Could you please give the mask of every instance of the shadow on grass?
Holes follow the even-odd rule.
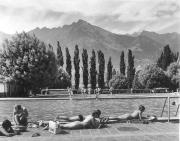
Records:
[[[120,131],[136,131],[141,130],[135,127],[118,127],[117,129]]]

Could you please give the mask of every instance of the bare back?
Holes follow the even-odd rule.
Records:
[[[140,118],[141,114],[142,114],[140,110],[135,110],[134,112],[130,114],[131,118],[137,119]]]
[[[92,115],[87,115],[89,116],[85,116],[87,117],[82,121],[85,127],[90,128],[97,128],[99,125],[100,121],[97,120],[99,119],[95,119]]]

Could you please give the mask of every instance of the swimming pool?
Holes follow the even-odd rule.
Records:
[[[12,119],[13,107],[14,104],[20,104],[24,106],[28,109],[30,120],[49,120],[54,119],[54,118],[57,114],[69,116],[81,114],[85,115],[89,114],[95,109],[99,109],[102,111],[102,115],[104,116],[115,115],[119,115],[124,114],[128,112],[132,112],[134,110],[141,104],[145,106],[146,108],[144,115],[155,115],[160,116],[165,99],[166,98],[157,99],[149,98],[147,99],[114,99],[92,100],[34,100],[8,101],[0,101],[0,121],[1,121],[6,118],[11,119]],[[176,111],[177,106],[171,106],[171,116],[174,116]],[[167,105],[166,103],[165,111],[163,115],[163,116],[167,116]]]

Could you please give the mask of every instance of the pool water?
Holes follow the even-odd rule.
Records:
[[[102,115],[105,116],[111,116],[119,115],[127,113],[132,112],[137,109],[140,104],[144,105],[146,109],[145,108],[144,116],[149,115],[153,115],[160,116],[164,103],[165,99],[153,99],[149,98],[151,99],[135,99],[137,100],[131,99],[115,99],[93,100],[36,100],[14,101],[0,101],[0,121],[7,118],[11,120],[12,120],[13,109],[13,105],[16,104],[20,104],[24,106],[28,109],[29,115],[30,120],[49,120],[53,119],[58,115],[62,115],[71,116],[80,114],[85,115],[89,114],[95,109],[99,109],[102,111]],[[171,106],[171,116],[174,116],[176,112],[177,107],[175,106]],[[167,116],[167,105],[166,103],[165,110],[163,116]]]

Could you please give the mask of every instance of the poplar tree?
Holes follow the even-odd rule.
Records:
[[[104,77],[105,65],[105,61],[103,52],[100,50],[98,52],[98,60],[99,66],[98,81],[98,85],[100,88],[104,88],[104,83],[105,85],[104,81]]]
[[[132,84],[134,77],[135,73],[134,62],[134,55],[133,57],[132,52],[129,48],[128,53],[128,59],[127,74],[128,84],[128,88],[132,88]]]
[[[112,71],[113,67],[111,59],[111,57],[109,57],[109,59],[107,67],[107,81],[108,83],[110,79],[111,81],[112,77]]]
[[[63,67],[64,62],[63,58],[63,54],[61,48],[59,41],[57,41],[57,64],[58,66],[62,66]]]
[[[124,51],[121,52],[120,61],[120,74],[126,75],[125,74],[125,66],[124,55]]]
[[[97,75],[96,66],[96,55],[94,50],[92,50],[92,55],[90,59],[90,78],[91,88],[94,89],[96,88],[96,73]]]
[[[74,61],[75,75],[75,89],[78,89],[79,87],[80,71],[79,73],[80,68],[79,63],[80,63],[79,54],[79,50],[78,45],[75,46],[74,55]]]
[[[69,50],[66,46],[66,71],[69,75],[71,79],[72,74],[71,76],[71,73],[72,69],[71,58],[69,51]]]
[[[83,49],[82,57],[83,65],[83,83],[85,88],[87,88],[88,84],[88,54],[86,49]]]

